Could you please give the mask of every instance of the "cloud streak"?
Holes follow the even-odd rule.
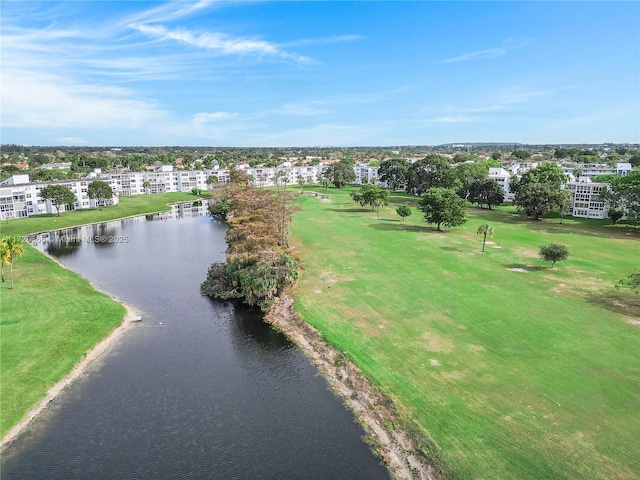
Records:
[[[169,22],[192,15],[208,8],[216,2],[205,0],[201,0],[196,2],[176,1],[172,1],[154,8],[144,11],[129,17],[125,23],[129,24],[136,23],[146,23]]]
[[[447,59],[442,62],[446,63],[453,63],[474,60],[490,59],[499,57],[504,55],[508,52],[508,48],[492,48],[490,49],[482,50],[480,51],[470,52],[451,58]]]
[[[281,50],[279,46],[268,41],[252,38],[232,37],[228,35],[215,32],[211,33],[207,32],[196,34],[186,30],[170,30],[161,25],[131,24],[131,28],[143,34],[161,41],[174,41],[189,46],[208,50],[220,55],[257,55],[277,57],[303,63],[310,63],[312,59],[297,54]]]
[[[522,40],[515,40],[511,37],[510,37],[501,42],[506,46],[468,52],[442,61],[444,63],[454,63],[470,61],[492,59],[504,56],[513,50],[526,46],[530,43],[530,39],[526,38]]]
[[[73,129],[90,127],[107,129],[115,127],[122,128],[142,128],[165,117],[167,113],[154,102],[139,98],[132,92],[126,89],[78,83],[56,75],[48,75],[38,72],[23,70],[3,70],[1,76],[2,86],[3,126],[10,128],[68,128]]]

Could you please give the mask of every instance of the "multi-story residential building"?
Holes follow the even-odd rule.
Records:
[[[615,167],[610,167],[606,165],[594,164],[577,164],[576,168],[580,170],[580,176],[589,177],[593,177],[601,175],[612,175],[625,176],[632,171],[632,165],[629,163],[617,163]]]
[[[88,186],[92,180],[84,179],[29,183],[29,175],[15,175],[0,183],[0,219],[18,218],[48,213],[56,213],[57,211],[50,200],[45,200],[40,197],[41,190],[48,185],[62,185],[74,193],[76,200],[73,205],[60,205],[60,211],[64,211],[85,208],[94,208],[98,206],[96,200],[88,198]],[[118,196],[106,201],[107,205],[118,204]]]
[[[373,167],[366,164],[362,164],[354,167],[356,177],[355,184],[370,184],[377,183],[378,179],[378,173],[379,167]]]
[[[579,177],[579,181],[569,182],[564,186],[571,191],[573,195],[573,201],[570,209],[569,214],[575,217],[603,219],[608,218],[608,205],[601,199],[600,194],[609,188],[608,183],[594,183],[587,177]]]
[[[489,167],[489,173],[488,178],[494,180],[502,187],[504,194],[504,202],[513,202],[515,195],[509,188],[510,184],[511,174],[502,168]]]

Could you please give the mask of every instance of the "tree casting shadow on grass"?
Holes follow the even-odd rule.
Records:
[[[443,250],[455,252],[459,252],[463,251],[463,250],[457,247],[446,246],[444,247],[438,247]]]
[[[636,295],[632,293],[624,293],[613,290],[605,292],[589,293],[585,295],[586,301],[591,304],[608,310],[618,314],[634,317],[640,319],[640,295]]]
[[[335,212],[339,212],[342,213],[346,212],[353,213],[358,213],[371,212],[373,211],[369,208],[354,207],[350,208],[328,208],[327,210]]]
[[[528,272],[536,272],[550,270],[550,267],[544,266],[529,265],[525,264],[515,263],[513,264],[503,264],[504,267],[508,269],[519,269],[524,270]]]
[[[421,225],[417,225],[405,224],[396,221],[395,223],[380,223],[370,224],[369,227],[380,230],[385,231],[407,231],[424,233],[431,232],[437,232],[435,228]]]
[[[603,238],[625,238],[634,237],[640,239],[640,231],[632,227],[626,228],[613,228],[608,224],[594,224],[592,219],[577,219],[574,217],[565,217],[565,221],[570,218],[572,223],[559,224],[559,218],[544,218],[536,220],[523,214],[499,212],[501,214],[491,218],[493,220],[514,225],[521,225],[529,228],[534,231],[544,233],[551,233],[576,234],[592,236]]]

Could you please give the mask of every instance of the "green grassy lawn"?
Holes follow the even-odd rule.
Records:
[[[44,397],[48,388],[64,377],[83,356],[121,322],[125,312],[123,307],[108,296],[94,290],[88,282],[74,273],[63,268],[34,248],[26,245],[25,253],[14,264],[14,290],[9,290],[8,267],[6,271],[7,282],[0,284],[0,435],[4,435],[24,414]],[[168,202],[194,199],[193,195],[185,193],[142,195],[123,198],[120,206],[63,213],[61,217],[43,216],[12,220],[0,224],[0,235],[20,235],[166,210]]]
[[[533,221],[505,206],[493,211],[469,208],[467,224],[443,233],[423,223],[417,209],[403,223],[392,205],[381,210],[381,217],[352,203],[348,189],[331,191],[330,202],[308,197],[301,199],[303,210],[296,215],[293,235],[306,269],[298,287],[295,309],[396,401],[402,411],[424,429],[440,447],[447,461],[458,478],[513,479],[595,479],[640,478],[640,418],[636,412],[640,401],[640,361],[637,320],[640,316],[640,296],[614,290],[613,284],[640,266],[640,233],[634,230],[606,227],[606,222],[575,219]],[[538,246],[553,242],[566,245],[571,256],[552,270],[537,255]],[[483,222],[495,227],[495,235],[484,254],[480,253],[482,240],[475,232]],[[392,202],[415,205],[415,197],[392,195]]]

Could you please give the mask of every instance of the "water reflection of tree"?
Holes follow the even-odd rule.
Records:
[[[222,304],[214,300],[210,300],[215,309],[221,308],[225,310],[231,323],[233,333],[232,337],[237,340],[241,340],[250,339],[258,343],[263,350],[277,352],[294,348],[295,344],[288,339],[285,335],[275,330],[268,324],[263,321],[261,313],[259,309],[248,307],[237,302],[227,302]]]
[[[92,240],[95,245],[100,248],[107,247],[112,247],[116,242],[112,241],[113,237],[117,236],[120,229],[115,225],[103,223],[104,224],[100,224],[92,225]]]
[[[60,230],[50,233],[45,249],[47,253],[53,256],[66,256],[74,254],[80,247],[82,243],[81,233],[81,229],[77,227]]]
[[[60,237],[51,238],[47,244],[46,248],[46,252],[50,255],[57,257],[72,255],[79,249],[82,244],[81,240],[77,237],[65,236]]]

